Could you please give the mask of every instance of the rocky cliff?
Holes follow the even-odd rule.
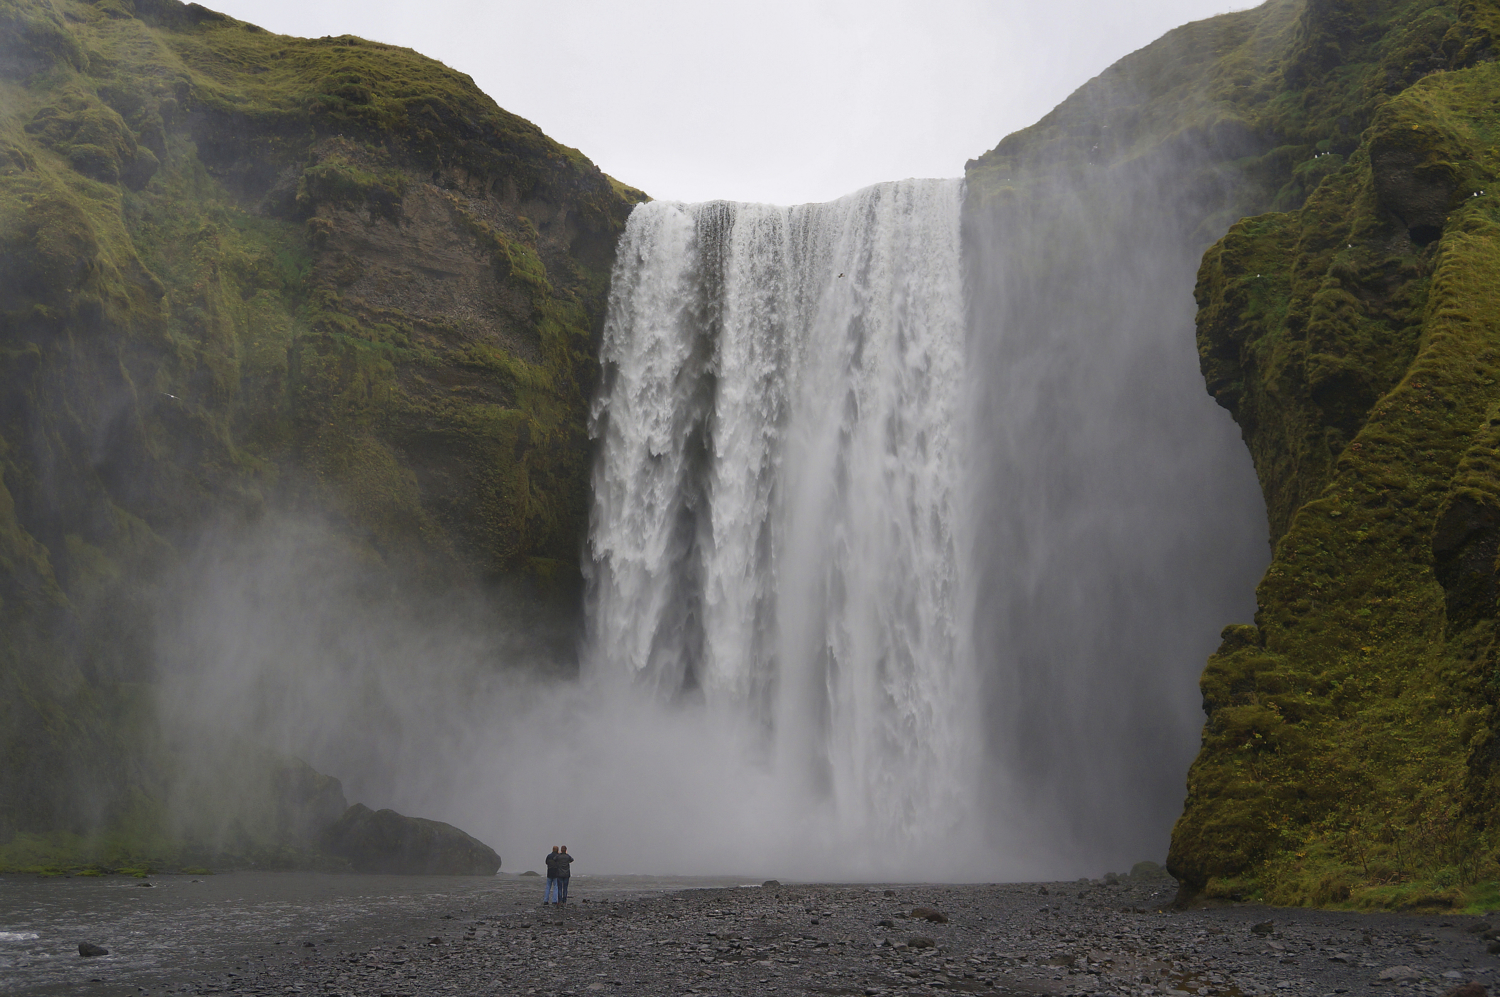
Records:
[[[208,524],[249,524],[279,509],[317,518],[374,575],[431,589],[473,582],[504,587],[524,613],[574,612],[587,501],[586,408],[616,237],[632,204],[642,197],[484,96],[469,78],[411,51],[352,38],[290,39],[177,0],[0,0],[0,772],[0,842],[21,831],[155,827],[150,730],[154,592]]]
[[[1173,865],[1188,885],[1222,896],[1254,891],[1280,902],[1461,906],[1489,900],[1497,873],[1496,608],[1496,441],[1500,331],[1500,214],[1495,140],[1500,121],[1500,66],[1493,61],[1500,12],[1493,4],[1392,4],[1382,19],[1336,5],[1310,5],[1303,22],[1323,34],[1326,69],[1361,101],[1351,147],[1331,148],[1325,176],[1297,209],[1245,218],[1206,255],[1197,282],[1199,351],[1208,388],[1241,424],[1265,492],[1276,557],[1259,587],[1256,626],[1229,628],[1202,681],[1208,723],[1173,846]]]
[[[1186,26],[1110,69],[1033,128],[1011,137],[969,169],[976,212],[1025,210],[1045,169],[1135,171],[1134,196],[1165,186],[1180,193],[1166,200],[1185,240],[1221,237],[1203,255],[1197,283],[1199,353],[1208,390],[1240,425],[1264,493],[1275,556],[1259,587],[1255,624],[1229,627],[1201,679],[1206,723],[1168,863],[1189,895],[1254,896],[1281,903],[1464,906],[1490,896],[1497,866],[1496,553],[1500,535],[1500,436],[1500,247],[1496,139],[1500,124],[1500,68],[1494,61],[1500,10],[1493,3],[1373,0],[1273,0],[1257,8]]]

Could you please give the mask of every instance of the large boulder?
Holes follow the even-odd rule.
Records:
[[[422,818],[404,816],[390,809],[373,811],[360,803],[347,809],[324,833],[324,845],[329,852],[348,861],[356,872],[374,873],[493,876],[501,866],[501,858],[493,849],[452,825]]]
[[[272,797],[275,809],[275,832],[277,841],[303,847],[315,846],[322,830],[338,820],[349,807],[338,778],[322,774],[300,759],[291,758],[284,761],[273,769],[271,775]]]

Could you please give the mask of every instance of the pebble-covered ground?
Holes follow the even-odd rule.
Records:
[[[873,995],[953,991],[982,994],[1259,994],[1320,995],[1351,993],[1440,994],[1467,983],[1489,984],[1497,964],[1476,918],[1305,911],[1238,905],[1172,912],[1170,884],[1081,882],[1060,884],[874,887],[797,885],[695,890],[600,900],[577,888],[565,908],[512,899],[476,902],[467,909],[414,909],[398,933],[352,950],[317,939],[279,940],[233,967],[148,988],[192,993],[365,995],[490,994],[782,994]]]

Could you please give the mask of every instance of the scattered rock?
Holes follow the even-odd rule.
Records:
[[[324,834],[324,844],[328,851],[347,860],[355,871],[365,873],[492,876],[501,867],[500,857],[493,849],[452,825],[422,818],[408,817],[388,809],[373,811],[361,804],[354,804]]]
[[[1037,892],[1038,894],[1045,896],[1049,895],[1048,889],[1044,886],[1039,886]]]
[[[1483,934],[1491,930],[1491,925],[1486,922],[1479,922],[1469,926],[1466,930],[1470,933]]]
[[[883,896],[888,897],[893,897],[896,895],[894,890],[890,889],[883,890]]]
[[[1265,936],[1271,934],[1274,929],[1274,921],[1266,921],[1255,924],[1251,927],[1251,931],[1256,935]]]
[[[839,993],[951,992],[1041,994],[1061,981],[1070,993],[1184,997],[1189,989],[1233,992],[1219,982],[1247,980],[1246,994],[1334,994],[1359,982],[1388,996],[1432,997],[1475,977],[1440,974],[1475,956],[1479,936],[1440,930],[1436,918],[1374,929],[1371,948],[1352,955],[1338,946],[1357,947],[1361,929],[1389,916],[1356,915],[1329,940],[1313,915],[1281,910],[1257,937],[1243,911],[1211,908],[1146,919],[1115,913],[1121,903],[1146,904],[1161,888],[1132,880],[1076,900],[1073,889],[1058,883],[1046,905],[1036,903],[1037,884],[920,888],[925,903],[940,904],[953,924],[925,920],[937,906],[897,908],[880,900],[882,888],[801,884],[779,890],[708,889],[635,897],[600,895],[572,910],[537,915],[533,888],[509,878],[475,885],[486,898],[483,909],[454,906],[452,895],[412,886],[406,925],[380,943],[339,933],[343,946],[322,942],[229,972],[205,971],[198,992],[255,995],[384,992],[395,973],[412,993],[438,993],[470,971],[485,976],[497,993],[553,993],[562,970],[558,952],[591,969],[574,986],[581,995],[596,981],[609,993],[766,993],[776,974],[783,979],[836,980]],[[1426,974],[1402,966],[1380,980],[1371,957],[1389,963],[1416,942],[1432,945]],[[458,937],[423,935],[444,918],[465,924]],[[1122,939],[1151,940],[1134,953]],[[1486,997],[1471,989],[1444,997]],[[112,978],[130,971],[113,959]],[[914,932],[896,931],[906,919]]]
[[[78,945],[78,952],[81,957],[91,957],[104,956],[109,954],[109,950],[103,947],[87,942],[80,942]]]
[[[1399,965],[1386,968],[1380,971],[1378,978],[1383,981],[1395,982],[1420,980],[1422,974],[1409,966]]]
[[[1470,981],[1446,991],[1442,997],[1487,997],[1486,988],[1476,982]]]
[[[909,916],[913,919],[920,919],[935,923],[948,923],[949,919],[947,915],[937,909],[928,907],[917,907],[912,910]]]

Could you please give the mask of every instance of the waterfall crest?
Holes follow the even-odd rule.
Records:
[[[783,207],[722,202],[641,204],[632,214],[619,248],[602,348],[604,382],[591,417],[599,446],[590,541],[589,668],[593,679],[746,726],[757,765],[793,814],[812,809],[835,823],[840,844],[862,841],[891,868],[891,850],[945,842],[965,818],[979,744],[963,580],[970,539],[962,488],[965,328],[960,228],[961,180],[884,183],[830,203]]]

